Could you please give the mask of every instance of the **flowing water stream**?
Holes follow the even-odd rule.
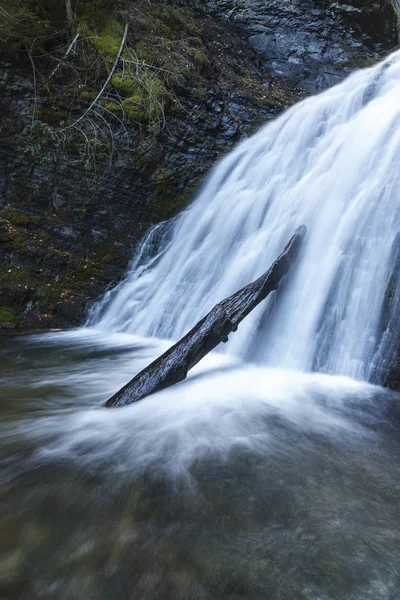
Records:
[[[232,599],[277,600],[400,600],[400,482],[399,395],[378,386],[395,351],[399,335],[395,309],[399,293],[396,274],[400,200],[400,55],[399,51],[378,66],[355,74],[341,85],[297,105],[242,144],[217,166],[190,208],[172,222],[155,227],[143,241],[124,281],[92,309],[85,329],[68,332],[0,337],[0,449],[1,453],[0,554],[0,594],[9,599],[106,600]],[[202,317],[213,305],[266,270],[296,229],[303,222],[309,231],[300,256],[281,289],[244,321],[223,350],[210,355],[196,367],[185,382],[127,408],[110,410],[102,407],[105,400]]]
[[[305,224],[308,230],[308,238],[301,258],[278,301],[273,298],[245,321],[231,341],[229,351],[265,365],[342,374],[370,380],[371,365],[380,360],[382,336],[381,315],[389,278],[393,268],[400,215],[400,58],[399,51],[375,68],[356,73],[341,85],[299,104],[240,145],[219,164],[194,203],[172,226],[154,229],[144,242],[127,278],[121,285],[107,294],[91,315],[89,322],[106,331],[123,331],[168,338],[179,338],[219,301],[263,273],[283,248],[298,226]],[[151,254],[154,243],[158,244],[158,255]]]

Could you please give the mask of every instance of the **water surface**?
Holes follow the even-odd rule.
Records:
[[[398,395],[347,378],[267,369],[214,353],[195,369],[187,381],[132,406],[120,409],[104,409],[102,403],[167,345],[163,342],[123,334],[105,335],[89,330],[41,335],[2,336],[0,351],[1,475],[0,536],[0,590],[7,599],[108,600],[230,599],[279,600],[397,600],[400,596],[400,512],[398,500],[400,489]]]

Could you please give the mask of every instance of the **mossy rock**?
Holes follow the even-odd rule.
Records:
[[[8,221],[12,224],[16,226],[23,227],[37,227],[41,225],[41,218],[38,216],[28,215],[16,209],[11,206],[6,206],[0,213],[0,217]]]
[[[161,169],[154,175],[154,186],[157,200],[150,206],[146,214],[149,221],[155,223],[167,220],[173,217],[186,207],[193,198],[199,185],[195,183],[187,187],[179,193],[171,196],[171,190],[176,189],[178,181],[177,174],[172,173],[165,169]]]
[[[111,66],[115,60],[120,48],[124,29],[122,23],[110,17],[105,23],[105,24],[101,31],[94,35],[93,44],[99,54],[101,54],[107,64]]]
[[[136,78],[120,73],[115,74],[112,78],[112,83],[116,90],[124,96],[121,106],[123,112],[130,118],[139,122],[150,121],[161,118],[163,114],[165,105],[169,95],[161,79],[156,75],[152,75],[145,71],[141,71]]]
[[[22,317],[15,315],[13,311],[10,307],[0,305],[0,328],[18,327],[22,326],[23,321]]]
[[[95,264],[104,265],[112,265],[119,264],[124,258],[122,249],[114,243],[114,240],[109,241],[107,240],[102,242],[95,247],[95,258],[94,260]]]
[[[5,49],[12,53],[20,50],[29,48],[32,52],[33,48],[36,53],[45,53],[45,40],[49,33],[49,27],[47,22],[39,17],[35,11],[35,7],[26,2],[14,0],[0,0],[1,15],[0,24],[0,38],[6,45]]]

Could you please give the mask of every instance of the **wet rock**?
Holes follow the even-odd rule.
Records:
[[[298,86],[310,92],[320,91],[339,82],[356,66],[361,66],[367,57],[375,57],[383,48],[389,49],[397,44],[398,36],[395,11],[390,1],[374,2],[366,0],[353,0],[346,2],[331,2],[327,0],[293,0],[283,3],[278,0],[267,0],[263,2],[256,2],[249,0],[206,0],[198,4],[238,27],[247,38],[249,42],[260,54],[266,66],[272,74],[283,78],[292,86]]]
[[[49,139],[32,139],[31,131],[34,94],[31,66],[0,59],[0,107],[4,132],[0,148],[0,256],[3,266],[0,276],[0,309],[4,306],[0,327],[13,327],[23,323],[24,327],[52,326],[61,327],[82,323],[88,302],[100,296],[106,287],[122,276],[137,243],[149,226],[173,216],[190,201],[203,178],[219,157],[230,150],[237,141],[251,132],[255,127],[293,103],[297,97],[292,90],[273,84],[269,74],[259,64],[258,57],[250,45],[217,19],[196,13],[189,18],[195,19],[207,64],[194,73],[190,84],[177,95],[178,102],[168,105],[167,126],[152,140],[144,139],[135,122],[124,123],[132,144],[129,149],[119,145],[120,132],[113,123],[109,125],[115,134],[115,154],[110,164],[109,157],[87,164],[79,160],[76,146],[48,147]],[[43,100],[39,95],[35,100],[43,120],[55,107],[42,106]],[[44,120],[39,125],[46,134]],[[271,80],[268,90],[262,84]],[[82,107],[75,107],[78,114]]]
[[[2,140],[0,148],[0,257],[3,267],[0,277],[0,310],[7,319],[0,319],[0,327],[31,326],[68,326],[83,322],[87,302],[97,298],[109,284],[122,276],[137,243],[149,226],[173,216],[186,205],[215,161],[265,121],[276,116],[300,97],[296,85],[314,93],[339,81],[354,67],[377,55],[378,50],[391,46],[396,36],[393,31],[394,15],[391,4],[362,0],[331,2],[327,0],[267,0],[260,2],[245,0],[204,0],[188,3],[182,0],[173,4],[185,5],[185,13],[195,20],[202,51],[206,59],[187,85],[177,92],[177,102],[167,106],[167,126],[151,142],[141,139],[142,132],[133,121],[126,123],[127,134],[133,145],[129,150],[117,144],[121,133],[112,123],[116,146],[114,158],[89,165],[79,160],[76,147],[48,148],[48,140],[38,146],[31,137],[32,107],[49,110],[40,94],[36,98],[31,66],[20,61],[15,64],[6,57],[0,59],[0,109],[2,116]],[[281,84],[280,78],[285,79],[291,87]],[[77,115],[82,113],[82,106],[76,106]],[[190,12],[196,4],[199,12]],[[164,2],[153,0],[151,6]]]
[[[63,196],[55,191],[54,190],[53,197],[53,205],[55,209],[59,209],[63,207],[66,203],[66,200],[62,197]]]

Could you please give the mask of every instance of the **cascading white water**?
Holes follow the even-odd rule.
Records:
[[[318,96],[303,101],[242,143],[217,166],[195,202],[171,224],[154,228],[142,244],[125,280],[116,288],[108,293],[91,314],[88,323],[102,329],[169,338],[179,338],[219,301],[254,279],[266,270],[300,224],[307,225],[308,235],[299,260],[279,294],[263,304],[246,319],[228,345],[229,351],[267,365],[344,374],[359,378],[371,378],[371,363],[378,362],[382,331],[381,317],[394,260],[393,245],[400,227],[400,51],[373,68],[355,73],[343,83]]]
[[[217,167],[199,197],[186,212],[172,222],[154,227],[141,245],[124,282],[108,293],[92,312],[89,323],[100,329],[2,337],[0,347],[0,586],[23,600],[40,597],[50,600],[92,598],[137,598],[154,600],[231,598],[387,600],[399,599],[400,510],[396,491],[400,488],[399,437],[399,395],[351,378],[268,368],[212,353],[191,371],[186,381],[124,408],[109,410],[102,404],[136,373],[167,348],[165,343],[113,331],[177,338],[216,303],[267,269],[300,223],[308,227],[307,239],[296,262],[278,293],[246,318],[227,346],[232,353],[269,365],[346,374],[372,379],[400,335],[400,214],[400,51],[375,69],[359,73],[340,86],[298,105],[240,146]]]

